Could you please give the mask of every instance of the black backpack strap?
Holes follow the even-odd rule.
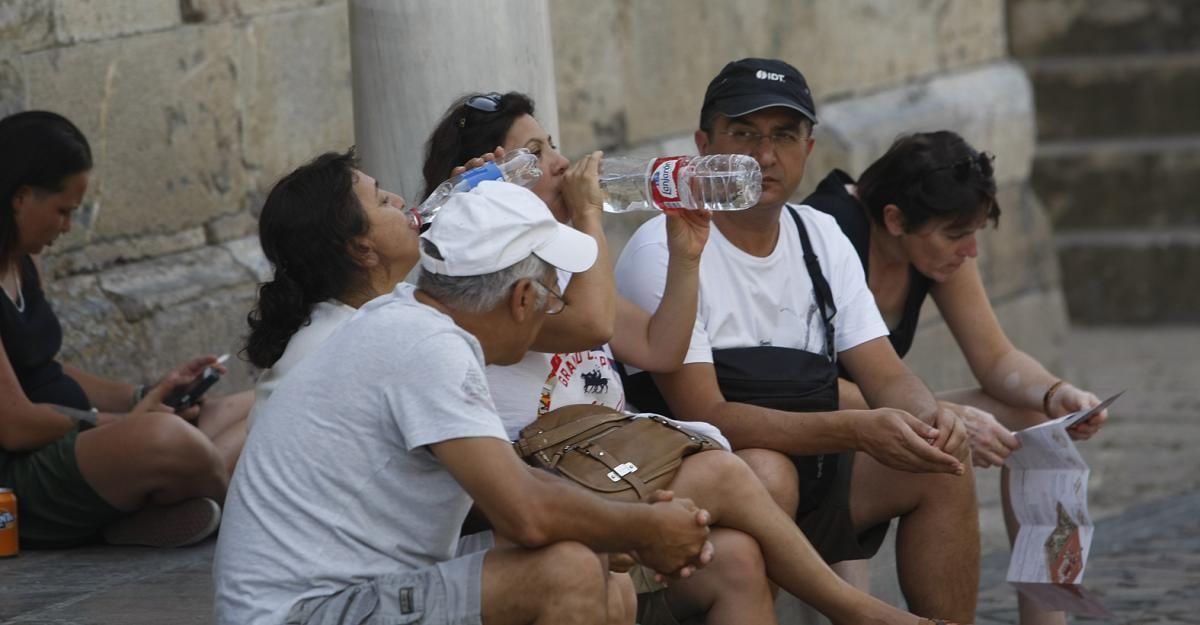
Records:
[[[796,210],[790,206],[786,206],[797,227],[802,246],[805,264],[812,284],[816,302],[821,312],[825,328],[826,355],[832,363],[837,361],[834,326],[832,321],[837,311],[831,290],[822,272],[805,226]]]

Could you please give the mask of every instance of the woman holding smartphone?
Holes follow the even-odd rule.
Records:
[[[66,547],[103,539],[115,544],[178,546],[198,542],[216,530],[228,481],[243,442],[250,395],[244,394],[208,401],[176,411],[163,402],[177,388],[191,383],[217,360],[209,355],[187,361],[149,387],[105,379],[59,360],[63,330],[45,294],[34,257],[70,229],[72,215],[83,201],[93,161],[88,141],[74,124],[54,112],[28,111],[0,119],[0,311],[0,428],[0,486],[13,489],[20,503],[19,536],[22,547]]]

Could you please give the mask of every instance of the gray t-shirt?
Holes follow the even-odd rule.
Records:
[[[415,300],[410,289],[400,289],[368,303],[281,382],[250,433],[229,490],[214,563],[215,621],[222,624],[280,623],[297,600],[323,596],[373,577],[422,567],[454,557],[460,527],[472,501],[426,445],[457,438],[486,437],[508,440],[489,395],[480,344],[447,316]]]

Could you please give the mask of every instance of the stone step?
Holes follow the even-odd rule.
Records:
[[[1105,54],[1138,52],[1200,50],[1200,4],[1194,0],[1091,0],[1084,2],[1077,0],[1008,0],[1009,41],[1014,57],[1027,58],[1098,53]]]
[[[1025,63],[1034,87],[1040,141],[1158,136],[1200,133],[1200,66],[1200,52],[1187,53],[1038,59]]]
[[[1083,229],[1104,229],[1186,227],[1200,226],[1200,134],[1181,137],[1098,141],[1070,141],[1046,143],[1038,145],[1032,172],[1032,183],[1058,233]]]
[[[1107,230],[1074,231],[1056,236],[1055,240],[1062,272],[1062,287],[1072,322],[1084,324],[1200,324],[1200,227],[1118,232]]]

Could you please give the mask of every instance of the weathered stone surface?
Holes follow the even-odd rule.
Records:
[[[103,294],[98,276],[88,275],[57,280],[49,279],[45,281],[47,294],[62,325],[64,334],[61,358],[86,370],[99,373],[113,379],[147,381],[154,379],[166,371],[151,372],[144,369],[140,355],[147,351],[149,345],[144,325],[128,323],[114,304]]]
[[[314,9],[257,17],[240,26],[238,86],[242,95],[244,116],[241,130],[242,160],[239,165],[248,172],[250,187],[262,196],[278,178],[320,153],[329,150],[344,150],[354,143],[353,116],[346,7],[339,3]]]
[[[0,44],[12,45],[18,52],[44,48],[54,44],[54,31],[53,4],[45,0],[0,0]]]
[[[53,0],[56,43],[65,44],[124,36],[174,27],[181,23],[179,0]]]
[[[25,109],[25,90],[24,81],[19,68],[19,59],[15,57],[8,57],[0,56],[0,118]]]
[[[1200,50],[1200,5],[1190,0],[1008,0],[1009,38],[1013,54],[1022,58],[1139,52]]]
[[[67,251],[42,254],[43,262],[49,275],[62,276],[98,271],[116,264],[138,261],[153,257],[195,249],[203,246],[206,242],[204,228],[193,227],[174,232],[105,240],[86,243],[86,229],[76,227],[68,236],[70,245],[65,245]]]
[[[158,376],[190,357],[207,354],[218,355],[229,353],[233,357],[225,363],[228,373],[212,392],[222,394],[250,388],[253,384],[255,373],[253,368],[238,356],[248,331],[246,317],[256,301],[256,290],[253,283],[243,280],[228,286],[205,291],[202,296],[154,313],[143,322],[150,350],[144,354],[145,367],[150,371],[158,371]]]
[[[1200,225],[1200,212],[1197,198],[1200,194],[1200,137],[1096,142],[1071,142],[1041,147],[1034,162],[1032,182],[1058,230],[1082,229],[1161,228]]]
[[[1043,141],[1129,137],[1170,136],[1200,133],[1200,87],[1200,52],[1166,55],[1035,61],[1028,66],[1038,100],[1037,115],[1039,138]]]
[[[26,59],[26,75],[38,78],[26,82],[30,107],[55,108],[76,122],[90,139],[97,164],[88,197],[99,205],[90,234],[93,239],[172,232],[200,225],[212,217],[239,207],[244,193],[244,173],[239,146],[240,104],[237,92],[234,30],[225,26],[179,28],[172,31],[78,45],[29,54]]]
[[[209,244],[216,244],[243,237],[257,232],[257,220],[245,210],[218,217],[205,224],[204,229],[206,239]]]
[[[996,154],[995,168],[998,183],[1020,181],[1027,178],[1035,145],[1032,95],[1027,77],[1019,65],[1005,62],[994,64],[867,96],[851,98],[824,106],[819,113],[822,122],[815,129],[816,145],[806,167],[806,176],[799,193],[800,197],[810,192],[830,169],[839,167],[856,176],[886,151],[898,136],[908,132],[947,129],[959,132],[976,148]]]
[[[563,141],[570,154],[582,153],[594,147],[643,142],[694,130],[706,84],[726,62],[746,56],[772,56],[786,59],[804,71],[819,101],[842,95],[868,92],[939,72],[992,61],[1004,56],[1003,7],[999,0],[928,5],[914,11],[909,4],[861,0],[841,2],[750,0],[733,4],[690,2],[686,0],[646,3],[617,0],[561,0],[551,5],[559,102],[563,108]]]
[[[1056,237],[1063,274],[1063,289],[1074,321],[1086,324],[1200,323],[1200,282],[1200,228],[1176,228],[1168,231],[1114,232],[1095,231],[1066,234]]]
[[[273,273],[270,263],[263,254],[257,235],[225,242],[222,246],[229,251],[235,261],[250,271],[253,275],[257,283],[269,281]]]
[[[189,22],[214,21],[229,18],[257,15],[267,13],[290,11],[330,4],[345,5],[346,0],[179,0],[184,19]]]
[[[227,251],[220,247],[211,246],[197,250],[158,258],[141,263],[112,269],[99,274],[100,285],[106,296],[118,306],[126,320],[133,322],[159,311],[174,311],[182,304],[222,289],[230,289],[252,282],[252,277],[245,267],[239,265]]]
[[[1059,270],[1049,221],[1037,197],[1027,184],[1008,183],[999,186],[998,198],[1002,211],[998,227],[989,227],[978,234],[979,267],[989,298],[994,302],[1004,301],[1027,292],[1057,291],[1060,281]]]

